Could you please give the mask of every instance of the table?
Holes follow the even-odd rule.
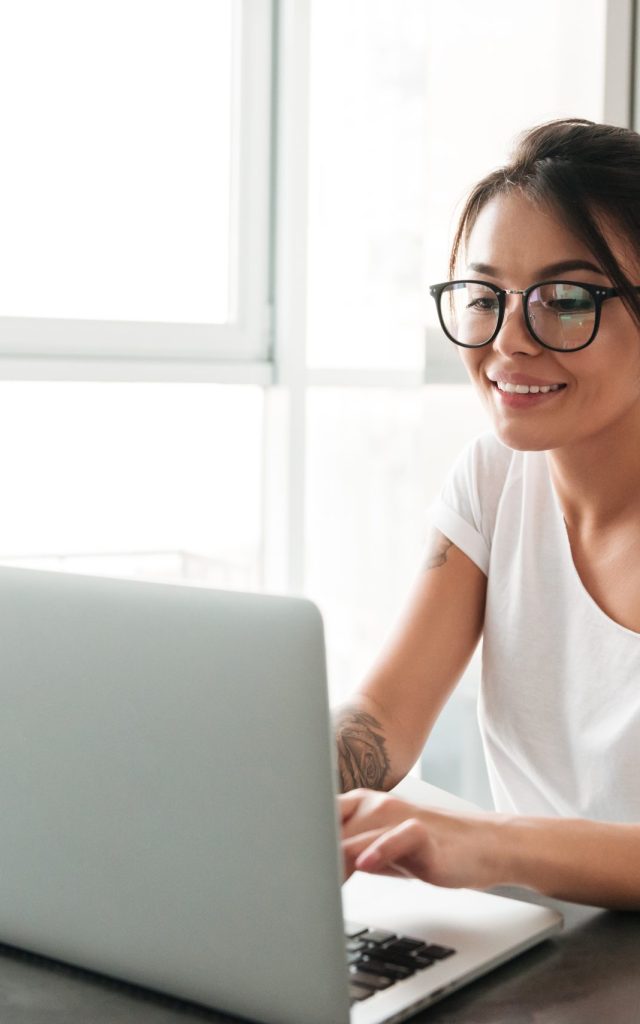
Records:
[[[410,1019],[418,1024],[599,1024],[640,1024],[640,913],[611,912],[559,902],[520,891],[500,889],[502,893],[557,907],[565,916],[565,931]],[[228,1024],[232,1018],[121,983],[91,973],[0,945],[0,1021],[4,1024],[184,1024],[207,1021]]]

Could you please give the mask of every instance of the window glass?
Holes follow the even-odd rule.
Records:
[[[198,580],[222,587],[253,589],[260,585],[262,428],[263,393],[262,389],[198,384],[28,383],[0,383],[0,477],[2,481],[2,529],[0,537],[0,561],[13,563],[119,575]]]
[[[308,414],[307,532],[306,591],[319,604],[326,620],[330,688],[333,702],[344,699],[359,682],[379,652],[419,568],[426,534],[428,506],[438,493],[454,456],[470,438],[488,428],[486,416],[470,385],[435,385],[422,389],[310,388]]]
[[[514,134],[534,124],[559,116],[580,116],[598,120],[602,117],[605,0],[536,0],[535,7],[506,0],[449,0],[445,3],[428,3],[423,0],[315,0],[312,5],[311,58],[310,190],[308,335],[310,364],[316,367],[421,368],[424,352],[424,327],[436,325],[435,310],[426,285],[446,278],[448,246],[456,208],[473,182],[506,159]]]
[[[232,0],[22,0],[0,4],[0,137],[4,146],[0,178],[0,316],[223,323],[229,319],[231,150],[233,93]]]

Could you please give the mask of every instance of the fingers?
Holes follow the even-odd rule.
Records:
[[[415,813],[415,807],[384,792],[365,789],[358,789],[338,797],[341,829],[343,839],[350,838],[365,831],[384,826],[390,827]]]
[[[408,876],[438,885],[453,887],[486,888],[503,881],[504,867],[500,857],[500,825],[503,816],[490,814],[458,815],[447,811],[423,809],[384,793],[361,790],[346,795],[341,802],[342,826],[341,830],[346,879],[356,870],[379,874]]]
[[[352,838],[343,840],[341,845],[343,858],[344,876],[345,882],[356,869],[356,861],[361,854],[369,847],[384,833],[384,829],[374,829],[362,833]]]
[[[427,860],[425,852],[429,842],[428,832],[423,822],[416,817],[416,808],[385,793],[363,789],[358,789],[338,797],[342,839],[342,847],[345,882],[356,869],[383,874],[416,877],[416,872],[423,871]]]
[[[340,820],[341,825],[344,825],[352,816],[358,808],[362,800],[367,793],[367,790],[357,789],[337,797]]]
[[[429,835],[424,823],[411,817],[392,829],[379,831],[377,836],[364,846],[354,859],[354,869],[372,873],[390,874],[395,873],[408,877],[419,877],[426,881],[428,872]]]

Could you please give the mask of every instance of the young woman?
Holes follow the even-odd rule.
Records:
[[[640,135],[626,130],[572,118],[543,125],[523,135],[508,165],[483,179],[472,192],[462,213],[451,256],[451,281],[432,287],[444,332],[453,343],[490,414],[493,432],[473,442],[458,460],[433,511],[431,550],[396,634],[352,700],[335,714],[342,791],[340,801],[346,874],[358,870],[414,876],[441,886],[485,888],[500,884],[523,885],[562,899],[615,908],[640,909]],[[472,815],[427,811],[385,794],[414,764],[438,715],[483,635],[483,672],[479,714],[496,813]]]

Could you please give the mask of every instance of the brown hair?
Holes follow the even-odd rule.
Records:
[[[508,164],[489,174],[476,184],[467,199],[459,220],[450,255],[450,277],[455,276],[455,268],[461,246],[467,243],[471,231],[482,208],[492,199],[516,189],[534,201],[551,207],[557,211],[571,232],[584,243],[619,290],[623,301],[640,324],[640,294],[634,290],[635,281],[630,281],[612,252],[603,232],[603,223],[616,227],[640,256],[640,135],[631,130],[575,118],[556,120],[534,127],[519,136]]]

